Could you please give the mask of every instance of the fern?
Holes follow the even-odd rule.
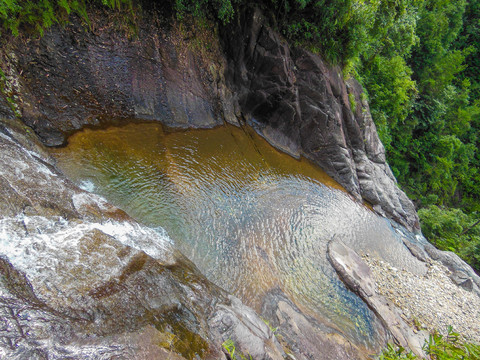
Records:
[[[246,356],[241,353],[237,352],[236,351],[235,343],[231,339],[227,339],[222,345],[227,352],[231,360],[253,360],[252,356],[250,355]]]
[[[430,335],[428,340],[425,343],[423,349],[429,360],[480,360],[480,345],[462,341],[459,334],[453,331],[452,327],[450,325],[447,329],[447,334],[446,336],[436,332]],[[398,348],[388,344],[386,349],[380,355],[378,360],[411,360],[418,359],[418,357],[401,347]]]

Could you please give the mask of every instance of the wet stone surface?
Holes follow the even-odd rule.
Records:
[[[242,329],[243,333],[256,339],[254,348],[244,342],[238,349],[245,353],[256,351],[260,359],[283,359],[283,350],[267,328],[262,332],[252,332],[255,327],[267,325],[250,308],[238,306],[225,292],[208,281],[189,260],[172,247],[165,235],[139,224],[122,211],[98,196],[79,189],[56,170],[53,163],[41,146],[30,139],[26,128],[2,122],[0,137],[0,190],[5,200],[0,209],[0,358],[11,359],[145,359],[220,359],[225,358],[221,345],[228,335],[223,329],[218,329],[210,324],[211,318],[227,316],[234,321],[231,331]],[[249,326],[243,325],[247,315]]]
[[[382,341],[375,316],[360,299],[347,289],[339,279],[326,258],[326,242],[333,236],[348,238],[349,242],[360,248],[373,246],[384,256],[400,258],[411,254],[395,238],[388,223],[364,207],[356,203],[325,174],[308,161],[294,159],[277,151],[249,128],[243,129],[231,126],[208,130],[166,133],[158,123],[143,123],[110,128],[103,130],[85,130],[72,136],[67,147],[52,151],[58,161],[58,166],[77,184],[92,189],[119,206],[140,221],[156,229],[163,228],[178,248],[195,263],[208,279],[232,293],[254,309],[260,311],[264,298],[272,289],[279,288],[293,303],[298,304],[322,321],[334,324],[348,341],[375,349]],[[376,245],[376,238],[387,239],[388,249]]]
[[[63,145],[70,134],[87,126],[97,127],[134,120],[153,120],[174,128],[211,128],[225,123],[249,123],[274,146],[296,157],[305,156],[321,167],[360,201],[365,200],[377,211],[411,229],[420,228],[413,204],[399,188],[385,159],[385,150],[380,141],[360,84],[352,79],[344,81],[340,68],[328,65],[320,56],[290,45],[276,32],[268,26],[268,22],[259,10],[248,9],[239,13],[240,20],[220,29],[218,33],[176,23],[171,26],[160,26],[161,22],[154,13],[145,13],[137,19],[138,33],[134,38],[114,29],[111,18],[93,11],[89,16],[96,31],[87,31],[78,20],[66,26],[54,26],[39,39],[10,38],[8,47],[0,49],[4,69],[24,122],[33,128],[45,144],[52,146]],[[352,95],[359,106],[351,110],[349,99]]]

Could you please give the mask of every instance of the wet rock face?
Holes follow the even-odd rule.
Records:
[[[183,128],[206,128],[221,125],[225,121],[236,123],[246,120],[273,145],[295,157],[304,156],[316,163],[358,199],[366,200],[378,212],[391,218],[410,229],[419,229],[419,223],[413,204],[399,188],[385,160],[385,151],[379,139],[360,85],[353,80],[344,81],[339,68],[329,66],[318,56],[291,46],[268,26],[258,10],[244,10],[234,24],[220,30],[220,41],[214,35],[190,34],[175,26],[168,29],[159,25],[157,15],[145,14],[139,26],[139,35],[134,40],[112,28],[108,18],[99,14],[91,14],[96,30],[89,32],[76,22],[65,28],[54,28],[39,40],[30,40],[24,43],[14,39],[11,45],[0,51],[7,77],[10,81],[23,121],[34,129],[45,145],[54,146],[62,144],[70,133],[86,126],[98,126],[112,121],[157,120],[170,127]],[[9,110],[0,105],[0,114]],[[195,43],[190,38],[200,40]]]
[[[193,358],[224,359],[221,343],[237,333],[253,341],[237,345],[240,352],[257,354],[259,359],[283,359],[283,351],[268,328],[256,314],[207,280],[190,261],[173,248],[168,238],[137,223],[122,211],[99,197],[79,189],[57,172],[50,158],[21,124],[2,122],[0,128],[0,191],[2,198],[0,209],[0,284],[0,357],[10,359],[103,358],[148,359],[189,359]],[[218,323],[228,323],[229,326],[218,327]]]
[[[375,355],[352,343],[342,336],[340,331],[328,324],[322,323],[311,317],[305,314],[279,289],[274,289],[265,296],[263,301],[261,315],[270,320],[270,326],[276,328],[276,334],[286,346],[294,352],[296,359],[300,360],[313,359],[336,360],[357,360],[370,358]],[[385,341],[385,334],[383,333],[378,336]]]
[[[267,26],[260,11],[245,11],[243,17],[227,31],[228,37],[223,40],[229,62],[226,76],[227,84],[233,89],[243,114],[257,130],[273,145],[294,156],[303,155],[316,163],[357,198],[362,198],[372,205],[376,211],[389,217],[411,229],[419,229],[419,223],[413,204],[397,186],[396,181],[386,162],[384,148],[379,139],[360,85],[352,79],[345,82],[339,68],[328,66],[321,58],[302,49],[292,48],[275,32]],[[350,99],[355,99],[355,109],[351,108]]]
[[[200,56],[195,56],[183,41],[183,34],[177,29],[164,30],[156,25],[158,20],[154,15],[145,14],[144,22],[139,23],[139,36],[129,40],[127,33],[114,28],[107,16],[91,13],[96,30],[87,32],[80,22],[75,22],[65,28],[55,28],[40,39],[28,39],[26,43],[12,40],[13,45],[1,55],[8,59],[7,73],[17,80],[14,87],[24,122],[35,130],[45,145],[54,146],[62,144],[68,134],[85,126],[97,126],[113,120],[161,120],[165,125],[178,128],[197,127],[207,128],[222,124],[222,120],[215,116],[214,111],[217,103],[212,94],[217,83]],[[219,58],[212,54],[212,59]]]
[[[449,269],[451,273],[450,277],[454,283],[462,287],[467,290],[475,292],[476,294],[480,296],[480,278],[471,267],[462,260],[459,256],[452,252],[439,250],[430,244],[425,244],[425,251],[432,259],[440,262]]]
[[[411,349],[414,353],[421,357],[425,356],[422,349],[423,339],[423,335],[417,336],[409,327],[402,318],[400,313],[396,307],[382,296],[378,294],[372,272],[368,265],[364,262],[360,256],[340,241],[336,240],[329,243],[328,248],[328,257],[333,266],[344,283],[353,291],[361,297],[384,324],[385,327],[393,337],[396,343],[405,348]]]

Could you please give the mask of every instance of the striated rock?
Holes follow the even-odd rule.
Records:
[[[303,359],[348,360],[357,360],[368,358],[372,355],[365,349],[352,343],[344,338],[340,331],[305,314],[279,289],[274,289],[265,296],[262,307],[261,315],[270,320],[270,326],[276,327],[276,335],[287,348],[295,354],[295,359],[299,360]],[[378,337],[386,336],[383,334]]]
[[[424,246],[426,252],[432,259],[440,262],[450,270],[450,277],[454,282],[456,284],[466,289],[467,290],[475,292],[480,297],[480,278],[470,266],[456,254],[452,252],[439,250],[427,242]]]
[[[230,295],[229,299],[231,302],[229,306],[219,305],[215,313],[209,322],[210,326],[221,335],[224,341],[229,339],[233,341],[237,351],[252,356],[253,359],[279,359],[283,358],[283,350],[278,346],[278,342],[276,338],[265,322],[261,320],[253,310],[242,304],[240,300]],[[265,346],[266,342],[271,343],[269,347]]]
[[[283,350],[267,326],[253,311],[208,281],[189,260],[173,248],[167,237],[137,223],[125,213],[99,197],[79,189],[57,172],[50,158],[23,126],[1,121],[0,130],[0,192],[3,200],[0,209],[0,289],[0,313],[4,322],[0,330],[0,357],[11,359],[55,359],[67,357],[71,359],[99,358],[112,359],[190,359],[194,358],[217,359],[225,358],[221,343],[230,338],[252,340],[238,343],[237,348],[245,354],[255,354],[256,359],[283,359]],[[218,323],[229,323],[227,327],[219,327]]]
[[[352,79],[345,81],[339,68],[328,65],[318,56],[290,45],[268,26],[259,10],[247,9],[240,13],[235,23],[221,29],[220,37],[210,30],[185,26],[161,27],[157,14],[145,13],[138,25],[139,34],[133,40],[112,28],[109,17],[93,12],[90,17],[96,31],[85,31],[77,20],[64,28],[54,27],[41,38],[22,41],[14,39],[0,51],[4,69],[23,121],[34,129],[45,145],[54,146],[63,144],[69,134],[86,126],[104,126],[112,122],[139,120],[155,120],[174,128],[206,128],[221,125],[225,121],[236,124],[246,121],[277,148],[295,157],[304,156],[320,166],[359,200],[363,199],[379,213],[391,218],[410,229],[418,229],[419,225],[413,204],[398,187],[385,159],[385,151],[379,139],[360,85]],[[0,101],[0,113],[9,113],[7,103]],[[355,109],[351,109],[351,100],[355,102]]]
[[[24,122],[33,128],[45,145],[52,146],[62,145],[69,134],[86,126],[102,126],[114,121],[141,120],[161,120],[163,124],[177,128],[199,127],[207,128],[223,124],[214,111],[218,106],[215,93],[216,81],[213,69],[222,65],[214,60],[221,59],[217,54],[219,47],[213,47],[207,55],[210,61],[208,65],[202,56],[195,55],[184,38],[184,34],[177,27],[166,31],[156,25],[159,21],[155,15],[145,14],[145,21],[139,24],[139,36],[129,40],[126,33],[113,28],[110,18],[99,13],[91,13],[90,18],[95,23],[96,31],[86,31],[80,21],[73,21],[67,28],[56,27],[39,39],[29,39],[25,42],[12,40],[1,52],[5,68]]]
[[[401,238],[403,243],[413,256],[422,262],[427,262],[428,260],[428,255],[422,246],[421,246],[410,241],[405,238]]]
[[[229,36],[222,39],[229,63],[225,76],[228,85],[233,89],[243,115],[252,126],[274,146],[296,157],[304,156],[317,164],[358,199],[364,199],[378,212],[395,220],[410,229],[419,229],[419,223],[413,204],[397,186],[396,181],[385,159],[385,150],[379,139],[360,85],[353,78],[345,82],[339,68],[327,65],[320,57],[300,48],[293,48],[267,25],[259,10],[246,10],[234,25],[225,32]],[[350,99],[354,99],[355,109],[351,108]]]

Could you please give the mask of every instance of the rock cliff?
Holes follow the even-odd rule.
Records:
[[[385,159],[384,149],[379,139],[360,85],[353,79],[345,81],[339,68],[330,66],[319,57],[305,50],[291,46],[269,26],[258,10],[246,9],[237,17],[236,22],[216,32],[206,26],[194,28],[177,24],[170,27],[161,24],[156,15],[146,14],[140,22],[138,35],[130,39],[125,33],[112,27],[110,19],[100,12],[91,15],[94,26],[88,32],[77,20],[65,28],[55,27],[40,39],[12,39],[11,44],[0,51],[3,65],[15,103],[23,121],[34,129],[44,144],[54,146],[63,144],[69,134],[86,126],[101,126],[113,121],[128,120],[155,120],[174,128],[205,128],[219,126],[225,121],[237,124],[248,123],[277,148],[297,157],[304,156],[320,166],[359,200],[367,202],[379,213],[391,218],[410,229],[419,229],[419,223],[413,204],[398,187]]]
[[[224,41],[228,62],[226,77],[227,84],[235,95],[243,115],[251,125],[273,145],[295,156],[304,156],[317,164],[350,192],[354,196],[371,204],[376,211],[393,219],[410,229],[419,229],[419,223],[413,204],[397,186],[396,181],[386,161],[384,148],[379,138],[360,84],[353,79],[344,80],[340,69],[326,64],[321,57],[300,48],[292,47],[268,26],[258,10],[249,10],[233,25]]]
[[[5,326],[0,329],[0,358],[76,358],[180,359],[189,358],[226,359],[221,343],[228,339],[234,340],[238,350],[259,359],[289,358],[267,325],[249,308],[211,283],[161,235],[141,225],[103,199],[79,189],[58,172],[44,147],[62,145],[72,132],[88,126],[105,126],[113,122],[153,120],[173,128],[205,128],[219,126],[226,121],[241,126],[248,124],[276,147],[296,157],[304,156],[320,166],[359,200],[371,204],[375,210],[412,229],[418,229],[418,219],[412,204],[398,188],[389,168],[360,86],[354,79],[344,80],[339,69],[328,65],[317,55],[290,45],[269,27],[258,10],[246,9],[234,23],[217,32],[209,28],[190,29],[177,25],[161,25],[156,15],[146,14],[139,24],[138,36],[131,38],[111,27],[110,19],[100,12],[91,14],[93,27],[89,32],[76,20],[65,28],[55,27],[40,39],[16,38],[0,50],[2,67],[7,76],[8,92],[22,121],[35,131],[15,120],[13,111],[4,95],[0,102],[0,254],[0,313]],[[353,344],[340,330],[306,315],[282,291],[273,289],[262,304],[261,315],[273,321],[283,338],[282,344],[298,359],[366,359],[372,351]],[[412,254],[424,262],[428,255],[446,263],[452,271],[454,282],[478,294],[479,279],[466,265],[428,246],[419,250],[409,245]],[[369,290],[363,298],[387,325],[378,327],[378,345],[383,345],[390,336],[401,338],[388,324],[389,313],[377,311],[382,305],[368,284],[346,281],[349,274],[341,265],[337,269],[352,291]],[[344,250],[338,247],[330,250],[330,258],[344,260]]]

